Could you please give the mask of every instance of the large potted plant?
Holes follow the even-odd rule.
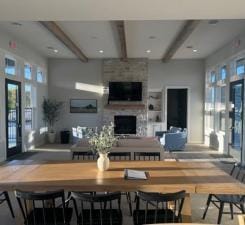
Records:
[[[44,98],[42,105],[43,113],[43,118],[44,122],[48,125],[48,139],[49,143],[54,143],[55,141],[56,133],[54,129],[54,125],[58,120],[63,103],[56,100],[55,100]]]
[[[103,126],[101,131],[99,133],[97,132],[93,133],[90,138],[89,143],[93,150],[94,151],[98,154],[99,154],[99,157],[97,161],[97,166],[100,171],[104,171],[109,169],[109,165],[110,161],[109,162],[108,154],[113,146],[117,141],[117,137],[114,136],[114,126],[112,123],[111,125],[105,126]]]

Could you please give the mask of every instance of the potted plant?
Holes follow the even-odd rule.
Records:
[[[104,171],[109,169],[109,165],[110,161],[109,162],[108,154],[113,146],[117,141],[117,137],[114,136],[114,126],[111,122],[111,125],[105,126],[103,126],[101,131],[99,133],[95,132],[91,137],[89,141],[89,143],[92,148],[92,150],[99,154],[99,157],[97,161],[97,166],[100,171]]]
[[[63,104],[63,103],[58,101],[45,98],[42,104],[43,114],[43,119],[46,124],[47,122],[48,128],[48,139],[49,143],[54,143],[55,141],[56,133],[54,129],[54,125],[58,120],[58,116],[59,118],[61,108]]]

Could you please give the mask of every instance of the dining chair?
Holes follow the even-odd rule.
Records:
[[[112,161],[117,160],[121,160],[119,161],[124,160],[131,160],[131,152],[110,152],[109,155],[110,160]]]
[[[160,161],[160,152],[134,152],[134,160],[145,160],[143,161],[147,160],[149,161],[153,159],[154,161],[156,160]]]
[[[72,160],[76,159],[79,160],[81,156],[82,161],[83,160],[93,160],[97,159],[96,153],[95,155],[92,151],[79,151],[81,152],[77,151],[74,151],[72,154]]]
[[[108,193],[98,194],[99,193],[93,194],[88,194],[77,192],[72,192],[72,198],[74,205],[75,213],[76,211],[77,223],[79,225],[122,225],[122,221],[121,200],[121,192]],[[78,209],[78,205],[80,205],[80,209]]]
[[[24,221],[24,225],[69,225],[72,215],[72,208],[65,207],[65,198],[63,190],[57,191],[47,192],[41,193],[31,192],[27,192],[16,190],[15,193],[18,202]]]
[[[131,152],[110,152],[109,155],[110,160],[112,161],[117,160],[122,161],[127,160],[131,160]],[[129,192],[121,192],[122,195],[126,195],[127,202],[129,206],[130,216],[132,216],[132,202],[131,193]]]
[[[0,193],[0,204],[4,203],[6,201],[10,210],[11,214],[13,218],[15,217],[14,214],[11,202],[9,197],[8,192],[4,191]]]
[[[234,217],[234,213],[233,206],[234,206],[240,210],[243,215],[245,212],[244,203],[245,205],[245,195],[234,195],[214,194],[209,194],[204,212],[202,219],[205,219],[208,210],[211,202],[215,207],[217,207],[219,211],[218,216],[217,224],[220,224],[222,219],[222,215],[228,213],[223,211],[224,210],[224,206],[225,204],[229,204],[230,208],[231,219],[235,218]],[[245,182],[245,169],[244,171],[245,166],[242,166],[241,163],[235,163],[232,168],[230,174],[232,176],[238,179],[241,177],[241,182]]]
[[[157,193],[150,193],[138,191],[137,195],[136,204],[136,209],[133,214],[134,225],[139,225],[155,223],[172,223],[176,222],[177,223],[182,221],[181,213],[183,206],[185,196],[186,192],[182,191],[174,193],[165,194]]]

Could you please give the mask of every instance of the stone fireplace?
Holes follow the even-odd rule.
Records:
[[[134,134],[140,136],[146,136],[147,132],[147,97],[148,75],[148,63],[147,59],[129,59],[126,62],[119,59],[108,59],[103,61],[103,83],[104,87],[108,87],[110,81],[127,82],[142,82],[142,101],[116,101],[108,103],[108,94],[103,94],[103,102],[104,106],[103,113],[103,124],[110,124],[111,122],[115,122],[114,119],[115,117],[119,116],[118,118],[122,116],[129,117],[134,117],[136,121],[136,132],[134,129]],[[120,132],[126,132],[125,130]]]

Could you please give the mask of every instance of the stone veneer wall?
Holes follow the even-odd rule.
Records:
[[[132,102],[123,101],[117,102],[110,102],[110,104],[117,104],[124,105],[122,104],[132,105],[143,104],[146,106],[142,109],[128,109],[123,107],[120,109],[110,109],[105,106],[108,104],[108,94],[104,94],[103,99],[104,108],[103,113],[103,124],[109,124],[110,122],[114,122],[114,115],[131,115],[136,116],[137,120],[137,125],[136,123],[137,131],[136,135],[141,136],[146,136],[147,132],[147,99],[148,77],[148,59],[130,59],[126,62],[122,61],[118,59],[108,59],[103,61],[103,73],[102,78],[104,87],[108,87],[109,81],[113,81],[138,82],[142,82],[142,101]]]

